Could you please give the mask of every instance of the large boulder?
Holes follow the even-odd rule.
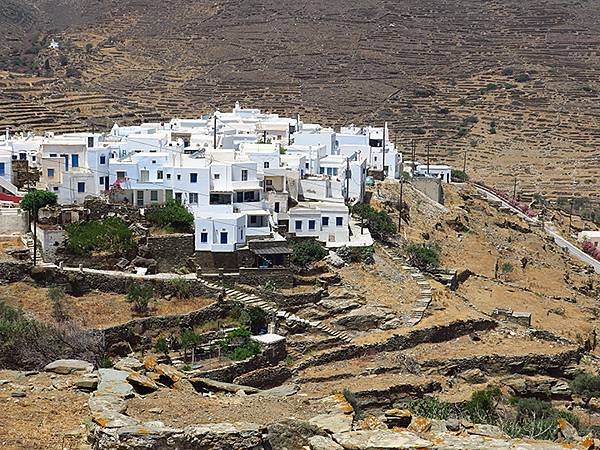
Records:
[[[90,362],[74,359],[61,359],[50,363],[45,366],[44,370],[49,372],[53,372],[59,374],[86,373],[90,373],[94,370],[94,366]]]
[[[309,445],[309,439],[318,435],[325,436],[326,434],[319,427],[308,422],[291,419],[286,419],[282,421],[268,425],[267,430],[268,430],[267,439],[272,449],[283,450],[296,450]]]
[[[388,320],[394,317],[390,310],[382,307],[368,306],[364,306],[352,311],[337,319],[335,323],[346,328],[362,331],[369,331],[378,327]]]

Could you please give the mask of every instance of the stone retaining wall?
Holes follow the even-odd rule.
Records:
[[[396,335],[384,342],[364,345],[350,345],[337,350],[320,354],[303,363],[298,366],[298,370],[302,370],[308,367],[322,365],[337,361],[352,359],[367,354],[396,351],[412,347],[424,343],[430,343],[450,341],[458,337],[470,334],[479,331],[491,330],[497,326],[497,322],[492,320],[482,319],[472,319],[470,320],[453,322],[447,325],[441,325],[413,331],[405,335]]]
[[[127,342],[134,351],[146,350],[151,348],[152,343],[148,335],[154,334],[162,331],[174,328],[189,328],[213,320],[225,318],[229,313],[231,309],[231,303],[214,303],[206,307],[186,314],[163,316],[155,316],[136,319],[130,321],[123,324],[103,329],[105,345],[111,354],[118,354],[123,342]]]
[[[32,266],[32,264],[28,262],[23,262],[14,260],[16,261],[6,261],[0,262],[0,280],[10,283],[20,281],[28,277]]]
[[[171,272],[175,269],[184,266],[188,258],[193,256],[195,251],[194,234],[168,234],[170,235],[153,236],[149,236],[141,241],[147,246],[149,253],[147,257],[151,257],[157,261],[159,272]]]

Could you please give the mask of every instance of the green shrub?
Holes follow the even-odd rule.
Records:
[[[160,353],[164,353],[166,355],[169,351],[169,347],[166,339],[161,337],[162,338],[157,339],[156,343],[155,344],[155,350]]]
[[[137,283],[132,283],[129,288],[127,295],[127,301],[132,304],[132,311],[138,314],[148,314],[149,310],[149,302],[153,299],[154,295],[153,289],[149,286]]]
[[[226,355],[231,359],[235,361],[239,361],[247,359],[259,354],[261,351],[261,346],[257,343],[253,341],[250,341],[236,347],[230,352]]]
[[[146,217],[151,224],[161,228],[174,230],[178,232],[193,232],[194,216],[186,207],[176,200],[170,200],[163,205],[151,206],[146,213]]]
[[[513,266],[510,262],[506,262],[502,264],[501,268],[502,274],[504,274],[505,275],[510,273],[513,272]]]
[[[119,255],[125,254],[134,248],[135,244],[133,238],[133,234],[126,224],[121,218],[111,217],[101,220],[96,220],[68,225],[66,228],[67,238],[67,251],[75,255],[88,256],[95,251],[107,251]]]
[[[526,82],[531,80],[531,78],[529,74],[525,73],[521,73],[517,75],[514,78],[516,82]]]
[[[555,438],[558,419],[562,418],[566,420],[576,428],[580,429],[580,423],[578,418],[570,412],[555,409],[550,402],[548,402],[533,398],[511,398],[510,403],[515,409],[515,413],[514,417],[501,423],[502,427],[505,432],[513,437],[527,437],[531,438],[552,440]]]
[[[311,263],[322,259],[328,254],[327,250],[318,242],[312,239],[304,239],[292,242],[291,246],[292,248],[291,262],[296,265],[302,267],[306,267]]]
[[[20,208],[27,211],[32,212],[34,208],[34,202],[35,204],[35,209],[38,210],[44,206],[53,205],[57,205],[57,195],[51,192],[43,190],[32,190],[23,197],[20,202]]]
[[[411,264],[423,270],[430,270],[439,267],[441,250],[438,244],[409,244],[405,250],[408,256],[408,259]]]
[[[492,386],[480,391],[473,392],[470,400],[464,405],[464,409],[471,420],[476,423],[493,424],[497,423],[498,417],[496,407],[501,397],[501,392],[499,388],[494,386]]]
[[[464,171],[460,170],[452,169],[451,173],[451,177],[452,181],[457,182],[464,182],[468,181],[469,177],[468,176]]]
[[[267,313],[261,307],[251,306],[243,310],[247,316],[247,321],[242,321],[242,323],[248,327],[252,333],[257,334],[263,330],[267,327]]]
[[[380,239],[385,239],[396,232],[396,226],[394,220],[384,211],[377,211],[369,205],[362,203],[356,203],[351,210],[352,214],[357,217],[366,221],[366,225],[373,237]]]
[[[574,392],[584,397],[589,398],[596,397],[600,397],[600,376],[596,376],[586,373],[578,374],[575,379],[571,383],[571,387]]]
[[[374,250],[373,246],[363,247],[350,247],[344,246],[336,250],[336,254],[346,262],[362,262],[368,264],[374,264]]]
[[[434,397],[427,397],[410,402],[408,408],[411,412],[416,415],[433,419],[444,420],[448,419],[456,415],[456,410],[453,404],[441,401]]]
[[[172,279],[167,282],[173,290],[175,296],[179,299],[187,299],[192,297],[192,286],[189,281],[182,277],[178,277]]]

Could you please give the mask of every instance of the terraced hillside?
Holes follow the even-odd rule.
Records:
[[[467,151],[467,168],[476,177],[498,186],[511,187],[516,173],[520,193],[542,192],[552,197],[582,195],[600,198],[598,143],[600,139],[598,91],[600,87],[597,23],[600,13],[593,0],[499,1],[456,0],[445,2],[429,0],[342,2],[288,2],[231,0],[170,2],[126,0],[119,2],[77,1],[77,22],[52,25],[55,16],[45,13],[38,40],[42,45],[31,68],[15,67],[10,69],[35,72],[42,77],[29,80],[5,78],[0,113],[0,126],[67,129],[90,121],[101,127],[115,120],[125,121],[198,113],[212,107],[230,107],[235,100],[265,108],[333,124],[390,122],[396,140],[408,150],[413,139],[422,160],[428,144],[435,159],[461,165]],[[34,111],[45,120],[26,119],[12,110]],[[45,45],[51,37],[60,41],[61,49],[51,50]],[[35,8],[48,10],[45,2],[30,0]]]

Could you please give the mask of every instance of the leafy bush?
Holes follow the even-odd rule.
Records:
[[[175,296],[179,299],[189,299],[192,295],[192,286],[189,281],[182,277],[178,277],[172,279],[167,282],[173,290]]]
[[[514,418],[501,423],[503,430],[513,437],[525,437],[551,440],[555,438],[558,419],[562,418],[566,420],[576,428],[580,428],[580,423],[577,417],[568,411],[563,411],[555,409],[550,402],[543,401],[533,398],[514,398],[509,402],[516,409]]]
[[[156,343],[155,344],[155,349],[157,352],[167,354],[169,350],[169,347],[166,339],[161,337],[162,338],[157,339]]]
[[[526,82],[531,80],[531,78],[529,74],[525,73],[521,73],[517,75],[514,78],[516,82]]]
[[[352,214],[366,221],[366,225],[373,237],[384,239],[396,232],[396,227],[395,223],[389,215],[384,211],[378,211],[374,209],[369,205],[362,203],[357,203],[351,209]]]
[[[178,232],[193,232],[194,216],[186,207],[176,200],[170,200],[163,205],[152,206],[147,210],[146,215],[148,221],[154,225],[168,230],[171,229]]]
[[[119,255],[125,254],[131,250],[135,245],[132,232],[121,218],[112,217],[101,220],[96,220],[68,225],[66,228],[67,238],[67,250],[72,254],[84,256],[88,256],[95,251],[107,251]]]
[[[243,318],[241,321],[242,324],[247,326],[253,334],[258,334],[267,327],[267,314],[264,310],[259,307],[254,306],[250,306],[244,310],[242,314]]]
[[[457,182],[464,182],[468,181],[469,177],[468,176],[464,171],[460,170],[452,169],[451,173],[451,177],[452,181]]]
[[[472,421],[478,423],[494,424],[497,422],[498,418],[496,407],[501,397],[501,392],[499,388],[494,386],[490,386],[483,390],[474,392],[473,393],[470,400],[464,405],[464,410]]]
[[[571,383],[571,387],[573,391],[578,394],[588,398],[595,397],[600,397],[600,376],[596,376],[586,373],[578,374]]]
[[[344,246],[336,250],[337,255],[341,258],[346,262],[362,262],[368,264],[374,264],[374,250],[373,246],[363,247],[350,247]]]
[[[32,190],[25,195],[20,202],[20,208],[27,211],[32,212],[34,208],[34,202],[35,204],[35,209],[38,210],[44,206],[53,205],[57,204],[57,195],[51,192],[43,190]]]
[[[302,267],[306,267],[311,263],[322,259],[328,254],[327,250],[318,242],[312,239],[305,239],[292,242],[292,249],[291,262],[296,265]]]
[[[149,286],[141,284],[136,283],[132,283],[129,288],[127,295],[127,301],[132,303],[132,311],[138,314],[146,315],[149,311],[149,304],[152,299],[154,295],[153,289]]]
[[[192,357],[192,365],[195,361],[195,350],[196,346],[200,343],[201,339],[200,335],[196,333],[191,329],[187,329],[182,331],[180,339],[180,344],[184,351],[184,360],[187,360],[187,353],[188,349],[191,349]]]
[[[434,397],[426,397],[411,402],[408,407],[413,414],[433,419],[444,420],[454,417],[457,413],[455,406],[450,403],[442,401]]]
[[[230,352],[226,355],[231,359],[235,361],[239,361],[247,359],[259,354],[261,352],[261,348],[259,344],[253,341],[251,341],[236,347]]]
[[[433,269],[439,267],[440,261],[440,254],[441,250],[438,244],[414,244],[414,243],[407,246],[405,250],[408,255],[409,262],[420,269],[425,270]]]
[[[56,359],[69,358],[82,359],[98,363],[104,350],[100,336],[94,332],[83,330],[68,322],[55,325],[48,325],[27,316],[22,310],[14,308],[0,301],[0,369],[28,370],[37,369]]]
[[[504,274],[505,275],[510,273],[513,272],[513,266],[512,264],[508,262],[504,262],[501,267],[502,274]]]

